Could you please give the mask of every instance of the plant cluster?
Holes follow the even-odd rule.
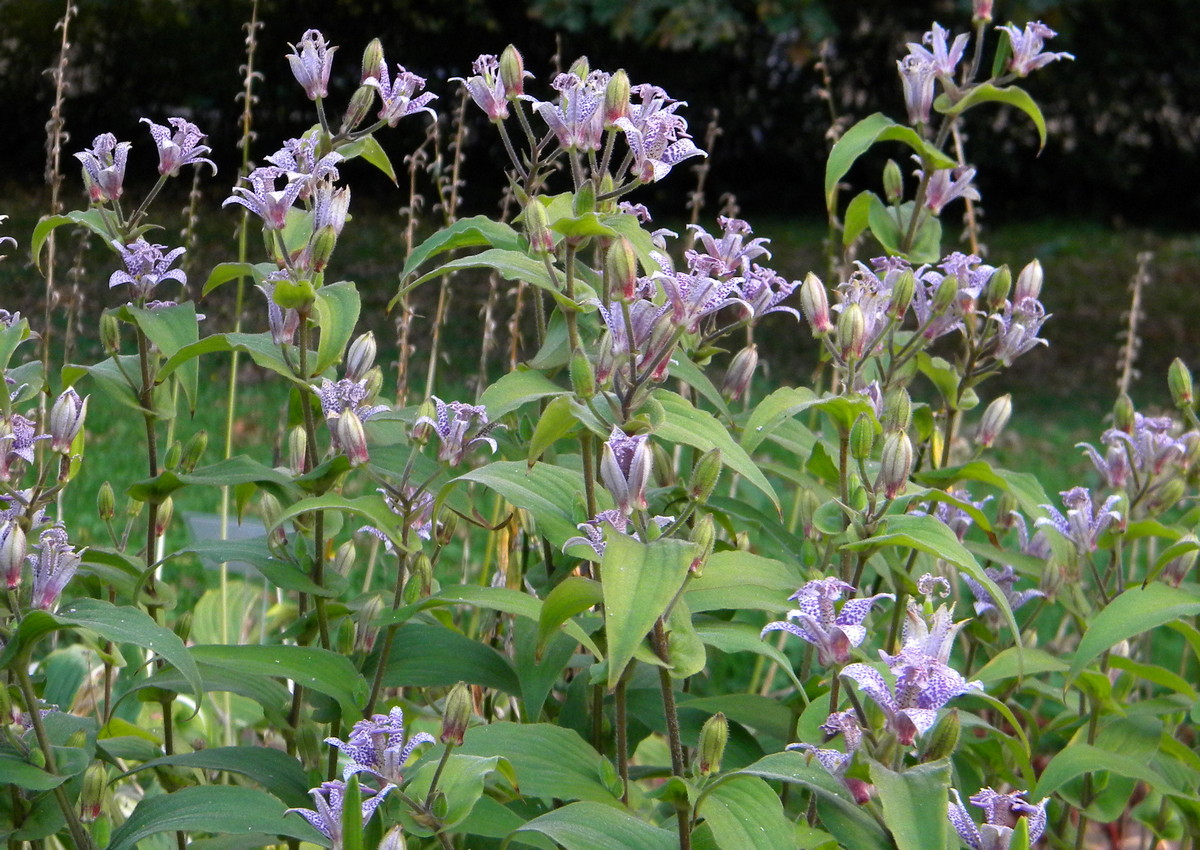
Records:
[[[261,230],[263,259],[217,265],[202,290],[251,281],[260,293],[254,331],[203,332],[177,248],[151,241],[153,200],[182,169],[212,166],[201,130],[181,117],[150,125],[160,179],[136,206],[123,189],[134,146],[105,133],[79,154],[88,209],[43,218],[31,238],[36,260],[56,227],[82,225],[112,249],[111,298],[98,324],[103,360],[61,367],[62,392],[50,404],[48,363],[17,356],[35,335],[26,318],[1,312],[0,559],[8,593],[0,624],[3,715],[1,829],[9,845],[100,847],[327,845],[332,847],[901,848],[1085,846],[1093,823],[1173,841],[1200,830],[1194,734],[1200,595],[1194,583],[1200,440],[1190,373],[1179,360],[1168,377],[1174,415],[1144,415],[1123,396],[1098,446],[1084,446],[1101,480],[1063,492],[1060,509],[1031,473],[1003,470],[988,460],[1015,407],[1007,394],[984,403],[984,383],[1043,343],[1042,266],[1011,268],[942,247],[942,212],[979,198],[963,150],[962,117],[974,107],[1015,106],[1045,134],[1045,120],[1018,80],[1067,54],[1046,52],[1047,26],[991,26],[991,3],[977,0],[972,33],[955,35],[936,23],[898,64],[908,123],[867,116],[832,146],[826,180],[828,213],[844,249],[837,280],[790,281],[767,266],[770,243],[732,215],[680,235],[654,226],[636,191],[704,153],[692,139],[680,100],[579,59],[537,98],[517,49],[479,57],[461,84],[503,140],[517,226],[484,215],[450,222],[407,255],[393,306],[420,284],[471,268],[511,280],[532,306],[527,359],[468,401],[451,385],[411,407],[388,400],[376,337],[358,333],[360,292],[336,276],[338,239],[352,220],[341,164],[357,157],[396,177],[376,133],[434,114],[425,80],[366,46],[359,85],[339,117],[327,102],[335,47],[309,29],[288,58],[318,122],[244,175],[226,200]],[[235,453],[204,465],[207,436],[183,434],[211,374],[232,354],[244,356],[291,391],[275,466]],[[77,550],[57,496],[88,468],[80,385],[106,396],[144,429],[146,477],[100,490],[108,543]],[[230,523],[257,513],[262,536],[167,545],[175,495],[185,488],[222,488]],[[800,327],[820,343],[811,380],[764,388],[754,338]],[[889,160],[878,191],[839,203],[842,182],[861,155],[878,144],[903,144],[916,158],[915,181]],[[170,580],[179,561],[196,555],[223,564],[199,599],[184,602]],[[228,562],[249,563],[265,587],[231,577]],[[866,237],[883,248],[869,263],[852,259]]]

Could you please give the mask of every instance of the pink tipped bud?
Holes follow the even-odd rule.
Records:
[[[984,448],[991,447],[1010,419],[1013,408],[1011,394],[1005,394],[991,402],[984,413],[977,439],[978,444]]]
[[[900,275],[893,286],[888,314],[894,321],[902,322],[913,300],[915,289],[915,277],[911,269],[905,269]]]
[[[1175,406],[1180,409],[1187,409],[1194,406],[1193,378],[1191,372],[1180,358],[1176,358],[1169,367],[1168,376],[1168,386]]]
[[[81,399],[73,388],[69,388],[58,397],[52,409],[50,419],[50,433],[52,440],[51,446],[53,451],[64,454],[69,454],[74,440],[83,426],[86,415],[88,398]]]
[[[836,339],[837,349],[842,359],[847,361],[862,359],[866,342],[866,324],[865,315],[860,305],[856,302],[851,302],[846,305],[838,319]]]
[[[638,266],[635,251],[629,240],[624,237],[620,237],[612,242],[607,252],[606,265],[610,277],[613,296],[625,301],[632,301],[637,296],[637,276]]]
[[[337,448],[346,456],[352,466],[360,466],[366,464],[369,460],[369,456],[364,428],[358,416],[352,412],[348,411],[338,416],[330,419],[330,423]]]
[[[355,339],[348,350],[346,360],[346,378],[356,382],[362,380],[374,364],[377,352],[377,346],[373,332],[368,331]]]
[[[442,743],[452,743],[457,746],[462,744],[473,712],[472,699],[469,686],[462,682],[458,682],[451,690],[445,699],[442,729],[440,739]]]
[[[977,24],[982,23],[984,24],[992,22],[992,13],[994,0],[973,0],[973,14],[972,21]]]
[[[958,279],[952,275],[946,275],[939,284],[934,294],[932,305],[932,310],[935,315],[942,315],[954,305],[959,293],[959,286]]]
[[[368,44],[364,50],[362,59],[361,68],[360,82],[364,81],[369,78],[378,76],[380,67],[385,64],[384,53],[380,39],[374,38]]]
[[[904,189],[902,172],[898,164],[893,160],[889,159],[885,166],[883,174],[883,183],[886,200],[891,204],[898,204],[903,196]]]
[[[1001,311],[1005,305],[1013,285],[1011,269],[1005,264],[993,272],[987,283],[983,293],[985,302],[990,310]]]
[[[364,85],[358,88],[351,97],[343,117],[340,129],[343,134],[347,134],[360,126],[373,108],[377,91],[374,86]],[[374,73],[378,73],[377,69]]]
[[[884,399],[884,407],[882,421],[884,428],[888,430],[905,430],[910,426],[912,415],[912,402],[909,393],[902,387],[895,387],[887,393]]]
[[[553,249],[553,235],[549,227],[549,223],[545,208],[537,198],[533,198],[528,203],[523,214],[526,234],[529,240],[531,249],[537,254],[549,254]]]
[[[722,465],[721,449],[713,448],[700,457],[694,466],[688,488],[688,497],[698,503],[705,503],[714,491],[719,479]]]
[[[727,718],[723,713],[719,712],[710,717],[703,725],[700,736],[699,761],[699,775],[706,776],[720,772],[721,764],[729,736],[729,728]]]
[[[801,287],[800,300],[802,313],[808,321],[815,337],[827,335],[834,330],[834,325],[831,319],[827,294],[824,285],[816,275],[810,272],[806,277]]]
[[[303,427],[297,426],[288,433],[288,464],[294,475],[303,475],[307,470],[307,433]]]
[[[499,75],[504,88],[506,97],[510,100],[514,100],[524,95],[524,78],[532,75],[525,71],[522,54],[510,43],[503,51],[499,60]]]
[[[605,127],[613,127],[618,120],[628,116],[630,104],[630,81],[625,69],[620,69],[610,79],[605,92],[604,111]]]
[[[23,567],[27,552],[27,539],[24,531],[15,520],[11,520],[0,526],[0,571],[5,575],[6,587],[10,590],[14,590],[20,585]]]
[[[758,362],[757,346],[752,344],[739,351],[732,360],[725,376],[722,386],[722,393],[729,401],[738,401],[745,395],[749,388],[756,370]]]
[[[1127,434],[1132,434],[1134,428],[1135,418],[1135,410],[1131,398],[1126,394],[1122,392],[1114,406],[1114,428]]]
[[[162,537],[170,526],[173,518],[173,500],[169,495],[159,504],[155,519],[155,527],[154,532],[156,537]]]
[[[1018,276],[1012,295],[1013,302],[1018,304],[1025,299],[1039,299],[1043,283],[1044,275],[1040,262],[1035,259],[1029,263],[1023,268]]]
[[[851,456],[856,460],[865,460],[870,457],[874,444],[877,426],[870,416],[863,414],[856,419],[850,431],[849,438],[849,449]]]
[[[912,469],[913,461],[913,447],[910,439],[905,431],[893,431],[886,437],[882,452],[881,464],[876,486],[883,488],[886,498],[893,499],[905,486]]]

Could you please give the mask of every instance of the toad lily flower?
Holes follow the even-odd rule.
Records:
[[[485,112],[489,121],[498,122],[508,118],[508,93],[500,73],[500,63],[497,56],[490,54],[482,54],[472,64],[473,76],[467,78],[451,77],[449,81],[463,83],[475,104]]]
[[[118,200],[122,195],[124,175],[131,142],[118,142],[112,133],[104,133],[94,138],[92,148],[73,154],[83,164],[83,177],[91,203]]]
[[[56,604],[62,591],[75,574],[82,559],[69,542],[66,530],[60,525],[55,525],[40,532],[37,555],[29,555],[28,560],[32,566],[33,576],[31,606],[37,609],[49,610]]]
[[[832,713],[821,727],[829,740],[841,732],[845,742],[845,752],[829,748],[821,748],[805,743],[789,744],[786,749],[790,751],[801,751],[816,759],[825,770],[838,779],[850,790],[859,806],[865,804],[870,798],[870,786],[862,780],[846,776],[846,771],[861,744],[863,733],[856,714],[852,711],[845,711]]]
[[[929,730],[935,723],[938,710],[952,699],[973,689],[982,690],[982,683],[978,681],[967,682],[961,675],[932,656],[902,653],[897,659],[898,663],[892,669],[896,677],[894,688],[890,687],[880,672],[873,667],[860,663],[850,664],[841,671],[841,675],[857,683],[862,690],[876,702],[886,717],[888,730],[894,733],[902,746],[910,746],[916,736]]]
[[[959,197],[979,201],[981,197],[978,191],[972,184],[976,169],[961,167],[952,169],[935,169],[929,178],[924,205],[937,216],[946,205]],[[923,179],[923,172],[919,168],[916,172],[918,179]]]
[[[866,636],[866,629],[861,624],[877,600],[883,598],[894,599],[893,594],[879,594],[869,597],[848,599],[842,606],[840,611],[835,611],[834,604],[847,591],[854,592],[854,586],[835,578],[829,577],[808,582],[788,599],[797,601],[799,608],[788,613],[788,620],[768,623],[761,635],[780,629],[801,638],[817,648],[819,663],[826,665],[844,664],[849,658],[851,649],[861,644]]]
[[[366,380],[354,381],[344,378],[334,382],[323,378],[321,388],[315,391],[321,404],[323,413],[327,419],[337,417],[349,411],[357,415],[360,421],[365,421],[375,415],[388,409],[386,405],[368,405],[369,392]]]
[[[344,770],[344,779],[361,772],[371,773],[391,784],[399,784],[403,779],[402,770],[415,748],[422,743],[435,743],[434,738],[428,733],[418,733],[406,738],[403,711],[400,707],[393,707],[388,715],[376,714],[369,719],[356,722],[347,741],[331,737],[325,740],[350,758]]]
[[[110,288],[126,283],[130,284],[135,299],[147,299],[159,283],[166,280],[174,280],[185,286],[187,281],[186,274],[180,269],[169,268],[187,250],[181,247],[173,249],[164,255],[163,250],[166,246],[147,242],[143,237],[139,237],[136,241],[124,247],[114,240],[113,245],[121,255],[127,270],[113,272],[109,280]]]
[[[287,58],[296,79],[301,85],[310,100],[327,97],[328,92],[328,84],[331,72],[333,53],[339,48],[330,46],[320,31],[315,29],[309,29],[302,36],[299,46],[289,45],[293,51]]]
[[[917,53],[911,53],[896,63],[901,79],[908,118],[912,125],[929,123],[935,88],[936,72],[933,63]]]
[[[706,157],[707,153],[696,146],[692,140],[678,127],[684,120],[679,116],[663,113],[663,120],[651,120],[644,128],[639,128],[627,118],[618,118],[614,125],[624,132],[633,158],[632,175],[643,183],[657,182],[665,177],[675,165],[689,158],[697,156]]]
[[[952,789],[955,801],[949,804],[948,818],[964,842],[975,850],[1008,850],[1016,821],[1022,817],[1028,819],[1028,834],[1031,847],[1041,837],[1046,825],[1046,800],[1032,804],[1023,799],[1025,790],[1003,795],[987,787],[968,799],[972,804],[985,810],[985,822],[977,827],[967,812],[957,791]]]
[[[586,536],[578,536],[570,538],[563,543],[564,553],[579,544],[590,546],[595,554],[595,560],[603,558],[606,547],[604,526],[608,525],[617,533],[626,534],[629,524],[629,518],[618,510],[614,509],[600,512],[590,520],[576,526]],[[659,529],[665,528],[673,523],[675,518],[666,516],[655,516],[650,519]],[[641,539],[637,532],[632,532],[628,535],[637,541]]]
[[[996,27],[1008,35],[1012,50],[1012,55],[1009,61],[1009,69],[1019,77],[1023,77],[1035,70],[1060,59],[1074,60],[1074,55],[1065,52],[1053,53],[1043,51],[1045,40],[1053,38],[1057,33],[1041,22],[1031,22],[1026,24],[1023,31],[1014,25]]]
[[[1036,589],[1029,589],[1022,591],[1015,591],[1014,587],[1017,577],[1012,565],[1006,565],[1002,568],[987,567],[984,572],[1000,589],[1009,605],[1010,610],[1015,611],[1031,599],[1044,596],[1043,591]],[[990,592],[971,577],[964,575],[963,578],[975,599],[976,614],[981,615],[998,609]]]
[[[180,168],[186,165],[208,164],[215,176],[217,168],[214,162],[202,155],[211,152],[211,148],[199,143],[206,137],[196,125],[177,116],[167,119],[175,132],[166,126],[156,124],[148,118],[142,118],[141,122],[147,124],[157,147],[159,158],[159,174],[165,176],[177,176]]]
[[[286,225],[287,214],[307,184],[304,180],[292,180],[283,190],[276,190],[275,185],[278,178],[286,174],[285,170],[275,166],[259,167],[251,172],[248,178],[252,188],[236,187],[232,190],[235,194],[223,201],[223,207],[233,203],[241,204],[263,220],[265,229],[280,230]]]
[[[378,89],[382,103],[378,117],[394,128],[401,118],[423,111],[427,113],[436,120],[436,112],[426,104],[437,98],[436,94],[428,92],[415,97],[413,96],[427,85],[425,78],[408,71],[402,65],[398,65],[395,81],[390,78],[386,63],[381,62],[377,75],[364,79],[363,84]]]
[[[342,818],[345,784],[341,781],[326,781],[310,792],[316,806],[316,810],[300,808],[287,809],[287,812],[296,812],[306,819],[311,825],[329,839],[334,847],[340,847],[342,843]],[[369,795],[368,789],[363,789],[362,810],[362,820],[364,827],[387,795],[395,786],[388,784],[379,793]]]
[[[934,22],[931,30],[922,36],[922,43],[907,43],[910,54],[929,64],[936,76],[944,82],[951,81],[959,63],[962,59],[969,40],[969,34],[961,34],[955,37],[952,44],[946,43],[949,31]],[[924,45],[930,45],[927,49]]]
[[[1037,519],[1034,526],[1051,528],[1075,544],[1078,554],[1085,555],[1095,550],[1099,536],[1112,522],[1121,520],[1121,514],[1113,509],[1120,501],[1120,497],[1116,495],[1109,496],[1097,512],[1090,491],[1082,486],[1061,493],[1064,506],[1068,509],[1065,516],[1051,505],[1040,505],[1050,516]]]
[[[771,254],[765,246],[770,240],[763,238],[755,238],[744,244],[744,238],[753,232],[747,221],[719,215],[717,220],[724,233],[719,240],[710,234],[699,225],[688,225],[694,232],[704,251],[688,250],[684,252],[690,270],[719,278],[744,273],[750,261],[762,255],[770,258]]]
[[[619,511],[628,516],[635,510],[644,510],[647,506],[645,493],[652,467],[652,456],[648,434],[628,436],[619,428],[614,426],[612,433],[604,445],[600,469],[601,482],[613,497]]]
[[[317,157],[319,140],[315,134],[304,138],[286,140],[282,149],[264,158],[267,162],[285,172],[289,182],[298,180],[302,181],[302,189],[299,195],[300,200],[307,199],[320,184],[326,181],[337,181],[340,176],[336,165],[344,160],[343,156],[334,150],[321,157]]]
[[[603,132],[603,113],[601,108],[610,75],[600,71],[591,71],[584,80],[573,73],[560,73],[550,85],[560,93],[558,105],[548,102],[537,102],[534,108],[555,134],[562,148],[569,150],[596,150],[600,149]]]
[[[439,438],[440,444],[438,459],[453,466],[461,463],[470,448],[480,443],[488,445],[494,454],[498,447],[495,439],[489,436],[491,431],[505,426],[489,421],[485,407],[466,404],[461,402],[444,402],[434,395],[436,421],[425,415],[417,419],[413,426],[429,425]]]

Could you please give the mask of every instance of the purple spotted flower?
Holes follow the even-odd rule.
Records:
[[[435,500],[433,493],[407,484],[399,493],[380,488],[378,491],[390,510],[403,519],[405,529],[414,532],[421,540],[430,540],[433,530],[433,511]],[[366,525],[357,529],[361,533],[368,533],[380,540],[389,553],[396,551],[393,542],[383,531],[373,526]]]
[[[742,299],[749,304],[756,322],[763,316],[775,312],[787,312],[799,320],[801,315],[795,308],[780,305],[801,285],[800,281],[789,281],[772,270],[754,264],[742,279],[741,288]]]
[[[680,116],[663,113],[660,118],[648,121],[640,128],[627,118],[618,118],[614,125],[624,133],[633,158],[632,173],[635,178],[644,183],[656,182],[664,178],[674,166],[689,158],[697,156],[706,157],[707,153],[697,147],[685,131],[686,123]]]
[[[14,412],[7,420],[0,419],[0,481],[10,481],[20,471],[22,463],[31,464],[35,461],[34,446],[40,440],[50,439],[49,435],[37,435],[36,424],[31,420]]]
[[[1028,298],[1016,303],[1006,302],[1002,312],[992,314],[989,319],[996,323],[994,356],[1001,364],[1010,365],[1018,357],[1040,344],[1047,345],[1047,341],[1037,336],[1043,324],[1049,317],[1039,300]]]
[[[81,559],[69,541],[66,530],[60,525],[54,525],[41,532],[35,553],[28,556],[33,572],[31,607],[42,610],[50,610],[57,602],[62,591],[77,572]]]
[[[911,53],[896,63],[901,79],[908,118],[911,124],[925,124],[929,122],[935,89],[936,71],[933,64],[923,56],[915,53]]]
[[[560,93],[557,104],[546,102],[537,102],[534,108],[555,134],[561,147],[568,150],[599,150],[603,134],[603,113],[600,108],[603,103],[609,78],[609,74],[599,71],[591,71],[584,80],[572,73],[560,73],[550,85]]]
[[[585,535],[570,538],[563,543],[563,552],[578,544],[591,546],[597,560],[603,557],[606,546],[604,526],[608,526],[618,533],[625,534],[629,526],[629,517],[618,510],[613,509],[600,512],[590,520],[576,526]],[[674,522],[674,517],[656,516],[650,520],[662,530]],[[641,539],[636,532],[630,532],[630,536],[637,541]]]
[[[634,510],[644,510],[647,506],[645,493],[652,468],[653,457],[648,434],[627,435],[615,425],[609,439],[604,443],[600,469],[601,482],[613,497],[619,511],[629,516]]]
[[[948,43],[949,31],[933,22],[932,29],[924,34],[920,43],[907,43],[910,55],[914,55],[931,66],[935,75],[944,82],[951,81],[958,65],[961,61],[970,38],[968,34],[961,34],[953,38],[953,43]]]
[[[980,200],[980,193],[971,183],[977,170],[972,168],[961,167],[950,169],[935,169],[930,176],[926,191],[925,204],[935,215],[939,214],[946,205],[958,198]],[[923,179],[923,173],[919,168],[916,173],[919,179]]]
[[[1186,443],[1172,434],[1178,424],[1170,417],[1148,417],[1135,412],[1132,433],[1127,433],[1119,429],[1111,429],[1102,434],[1102,441],[1111,447],[1123,450],[1133,459],[1133,466],[1139,473],[1149,476],[1159,475],[1172,465],[1180,463],[1186,454],[1187,448]]]
[[[286,175],[285,170],[276,166],[265,166],[253,170],[247,178],[252,188],[240,186],[233,189],[234,194],[223,202],[223,207],[233,203],[240,204],[262,219],[265,227],[270,230],[281,230],[286,224],[288,212],[306,186],[306,180],[291,180],[281,191],[275,188],[278,178]]]
[[[438,96],[429,92],[416,95],[426,84],[425,78],[408,71],[401,65],[396,65],[396,77],[392,81],[385,62],[381,62],[376,75],[369,77],[363,81],[363,85],[374,87],[379,93],[382,104],[378,117],[394,128],[401,118],[423,111],[436,119],[436,112],[426,105]]]
[[[942,577],[925,574],[918,580],[918,593],[926,596],[926,603],[921,603],[914,599],[909,601],[901,633],[901,647],[899,653],[893,656],[881,651],[880,655],[894,671],[916,659],[931,658],[943,666],[948,662],[955,637],[968,621],[953,622],[954,603],[942,604],[936,610],[932,609],[932,596],[942,588],[946,590],[939,595],[946,596],[949,591],[949,583]]]
[[[342,780],[326,781],[309,792],[317,809],[292,808],[286,811],[298,813],[316,829],[331,841],[333,847],[342,847],[342,818],[345,784]],[[394,786],[389,784],[377,793],[372,794],[368,789],[362,789],[362,821],[364,826]]]
[[[375,415],[388,409],[387,405],[370,405],[368,401],[369,391],[365,380],[354,381],[344,378],[335,382],[323,378],[321,387],[315,391],[320,401],[323,413],[328,420],[337,417],[348,411],[355,413],[360,421],[366,421]]]
[[[1017,592],[1014,588],[1017,578],[1014,568],[1010,565],[1005,565],[1001,568],[989,567],[985,569],[985,573],[998,587],[1004,595],[1010,610],[1015,611],[1031,599],[1044,596],[1043,592],[1035,588]],[[982,585],[969,576],[964,575],[963,578],[975,599],[974,606],[977,614],[981,615],[998,610],[991,593]]]
[[[684,252],[689,269],[695,272],[714,277],[725,277],[744,274],[751,260],[764,256],[770,258],[771,254],[765,246],[770,240],[765,238],[756,238],[748,241],[744,238],[753,233],[750,225],[743,220],[719,215],[717,221],[723,232],[719,240],[699,225],[689,225],[704,252],[691,249]]]
[[[840,780],[852,794],[859,805],[865,804],[870,798],[870,786],[860,779],[846,776],[846,772],[861,744],[863,733],[856,714],[852,711],[833,712],[820,727],[825,734],[827,742],[841,733],[845,743],[845,751],[828,748],[822,748],[806,743],[789,744],[786,750],[803,752],[814,758],[829,773]]]
[[[900,655],[891,670],[895,676],[895,686],[890,686],[881,673],[872,666],[860,663],[848,665],[841,671],[841,675],[852,680],[878,705],[885,715],[888,729],[895,734],[902,746],[910,746],[916,736],[929,730],[935,723],[938,711],[950,700],[973,689],[983,690],[979,681],[968,682],[958,673],[931,656],[913,653]]]
[[[657,272],[652,277],[661,284],[674,324],[688,333],[698,333],[702,319],[729,306],[738,306],[748,314],[752,311],[750,305],[740,297],[740,279],[723,280],[692,272]]]
[[[300,181],[302,185],[298,198],[302,200],[308,198],[322,182],[338,180],[340,176],[336,165],[344,160],[343,156],[335,151],[331,151],[322,156],[318,156],[319,138],[315,135],[298,138],[293,138],[284,142],[284,147],[265,158],[267,162],[281,170],[290,182]]]
[[[482,54],[472,64],[473,76],[467,78],[451,77],[449,81],[462,82],[476,105],[484,111],[490,121],[499,122],[509,117],[507,91],[499,72],[500,65],[498,57],[492,54]]]
[[[287,58],[296,79],[301,85],[310,100],[327,97],[328,93],[328,84],[331,72],[333,53],[339,48],[330,46],[320,31],[315,29],[309,29],[303,35],[298,46],[289,44],[293,51]]]
[[[761,633],[782,630],[801,638],[817,648],[819,662],[824,665],[844,664],[849,658],[851,649],[861,644],[866,636],[866,630],[862,623],[877,600],[882,598],[895,599],[892,594],[879,594],[869,597],[847,599],[838,612],[834,605],[847,591],[854,592],[854,586],[835,578],[829,577],[808,582],[788,599],[797,601],[798,609],[789,612],[787,620],[768,623]]]
[[[1008,34],[1012,52],[1009,62],[1009,69],[1018,76],[1022,77],[1054,61],[1062,59],[1073,60],[1075,56],[1065,52],[1053,53],[1044,51],[1045,40],[1055,37],[1056,33],[1041,22],[1028,22],[1023,30],[1014,25],[1001,26],[996,28]]]
[[[403,769],[415,748],[422,743],[434,743],[433,736],[423,732],[406,737],[403,710],[399,707],[393,707],[388,715],[376,714],[369,719],[356,722],[352,728],[349,738],[345,741],[331,737],[325,741],[338,749],[349,758],[344,770],[343,779],[362,772],[370,773],[390,784],[399,785],[403,779]]]
[[[494,454],[498,447],[495,439],[490,436],[491,431],[505,426],[490,422],[485,407],[455,401],[448,403],[433,395],[436,419],[425,416],[419,417],[413,425],[428,424],[440,440],[438,459],[453,466],[461,463],[470,449],[477,444],[487,444]]]
[[[116,271],[109,277],[109,288],[128,283],[135,299],[143,299],[149,297],[156,286],[166,280],[174,280],[186,286],[187,278],[183,270],[169,268],[186,251],[182,247],[163,253],[166,246],[148,242],[140,236],[136,241],[124,246],[114,240],[113,245],[121,255],[127,271]]]
[[[73,154],[82,163],[84,181],[91,203],[118,200],[122,195],[125,170],[131,142],[118,142],[113,134],[105,133],[95,137],[92,148]]]
[[[593,300],[609,333],[602,342],[596,366],[596,380],[603,383],[616,373],[628,380],[631,370],[655,363],[655,370],[650,380],[659,381],[664,379],[669,367],[669,359],[661,347],[653,344],[660,340],[663,346],[671,340],[669,335],[658,332],[662,323],[669,320],[664,318],[671,309],[667,306],[660,306],[645,298],[640,298],[629,305],[629,323],[621,306],[618,302],[605,305]],[[642,277],[638,285],[649,280]],[[631,363],[631,355],[636,361]]]
[[[1009,850],[1013,829],[1020,818],[1027,818],[1029,843],[1031,847],[1043,834],[1047,822],[1046,799],[1034,805],[1024,800],[1025,790],[1002,794],[990,788],[984,788],[969,799],[970,803],[984,810],[984,824],[977,826],[968,813],[957,791],[952,789],[954,801],[949,804],[948,818],[964,842],[975,850]]]
[[[1072,542],[1079,554],[1084,555],[1095,550],[1099,536],[1112,522],[1121,520],[1121,514],[1113,509],[1120,501],[1120,496],[1114,495],[1108,497],[1097,512],[1090,491],[1083,487],[1076,487],[1060,493],[1066,511],[1066,516],[1050,505],[1040,505],[1050,516],[1035,520],[1035,526],[1051,528]]]
[[[288,270],[284,269],[270,273],[262,284],[257,285],[258,289],[266,295],[268,307],[268,322],[274,345],[290,345],[294,343],[295,334],[299,327],[300,315],[296,308],[281,308],[273,297],[276,283],[282,280],[289,280],[291,276]]]
[[[180,168],[187,165],[209,164],[214,175],[218,172],[215,163],[203,155],[211,152],[211,148],[201,143],[205,136],[196,125],[179,117],[168,118],[171,127],[157,124],[147,118],[142,118],[141,122],[148,125],[157,148],[159,159],[158,172],[164,176],[177,176]]]

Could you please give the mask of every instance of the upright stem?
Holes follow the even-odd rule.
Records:
[[[618,769],[622,784],[622,803],[628,806],[629,766],[629,760],[627,734],[626,698],[627,684],[626,676],[622,675],[617,684],[615,695],[615,710],[616,744],[618,763]]]
[[[670,672],[662,666],[659,670],[660,684],[672,763],[672,775],[683,779],[685,771],[685,766],[677,711]],[[676,804],[680,846],[680,850],[691,850],[689,805],[684,802]],[[667,640],[662,618],[655,622],[651,637],[656,654],[664,661],[668,658]]]

